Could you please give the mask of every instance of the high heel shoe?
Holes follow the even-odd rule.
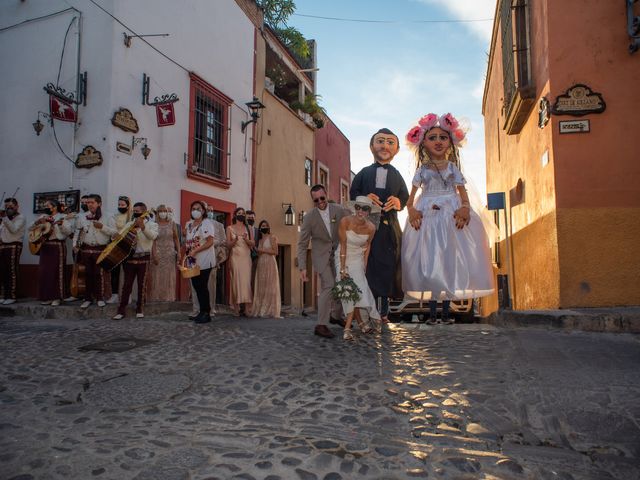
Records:
[[[371,329],[371,333],[375,333],[380,334],[382,333],[382,319],[379,320],[373,319],[373,328]]]
[[[366,321],[359,317],[355,317],[356,322],[361,332],[365,334],[370,333],[374,330],[373,329],[369,323],[370,322]]]
[[[354,339],[351,329],[345,329],[343,333],[343,339],[346,341],[354,341]]]

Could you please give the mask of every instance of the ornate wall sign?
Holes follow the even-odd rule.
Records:
[[[539,108],[538,113],[539,117],[538,120],[538,124],[539,128],[544,128],[548,124],[550,117],[550,103],[546,97],[543,97],[539,103]]]
[[[600,93],[594,92],[587,86],[583,84],[576,84],[568,89],[565,93],[557,97],[552,109],[553,115],[563,115],[582,116],[587,114],[604,112],[606,105]]]
[[[90,168],[101,165],[103,161],[102,157],[101,152],[97,151],[93,146],[87,146],[79,153],[75,162],[76,167],[81,168]]]
[[[138,123],[129,110],[125,108],[122,108],[116,112],[115,112],[111,120],[112,124],[117,127],[125,131],[135,133],[139,131]]]
[[[174,107],[173,103],[157,104],[156,108],[157,126],[159,127],[170,126],[175,124],[175,114]]]

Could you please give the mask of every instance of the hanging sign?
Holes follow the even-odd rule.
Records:
[[[101,165],[103,161],[102,157],[101,152],[97,151],[93,146],[86,146],[78,156],[75,162],[76,167],[81,168],[90,168]]]
[[[163,127],[173,125],[175,124],[175,117],[174,104],[172,103],[157,104],[156,107],[157,127]]]
[[[116,112],[115,112],[110,122],[115,126],[125,131],[135,133],[139,131],[138,123],[129,110],[125,108],[122,108]]]
[[[77,120],[77,113],[72,104],[60,98],[50,94],[49,98],[50,102],[50,114],[52,118],[62,121],[75,123]]]
[[[576,84],[568,89],[565,93],[557,97],[552,109],[553,115],[561,115],[582,116],[587,114],[604,112],[606,105],[601,94],[593,91],[587,86],[583,84]]]

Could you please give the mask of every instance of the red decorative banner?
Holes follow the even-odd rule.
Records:
[[[50,95],[50,112],[52,117],[61,121],[70,122],[76,123],[77,119],[77,113],[72,104],[57,97],[53,95]]]
[[[174,103],[165,103],[156,105],[156,109],[157,123],[158,127],[170,126],[175,124]]]

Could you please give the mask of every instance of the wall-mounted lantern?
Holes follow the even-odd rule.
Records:
[[[32,125],[38,137],[44,128],[44,124],[40,121],[40,117],[42,116],[42,118],[47,119],[47,123],[52,124],[52,119],[50,115],[46,113],[39,111],[38,110],[38,114],[36,122],[33,122]]]
[[[295,223],[295,212],[292,206],[292,204],[283,203],[281,208],[285,209],[286,206],[286,208],[284,216],[284,222],[286,226],[293,226]]]
[[[147,143],[147,138],[141,137],[132,137],[132,142],[131,147],[132,151],[136,145],[142,143],[143,145],[140,150],[145,160],[150,156],[151,150],[148,146]]]
[[[265,105],[262,104],[257,97],[254,97],[252,101],[245,104],[249,108],[251,120],[243,121],[241,125],[241,130],[243,134],[245,132],[246,128],[249,124],[257,122],[257,119],[260,118],[259,111],[260,110],[265,108]]]

